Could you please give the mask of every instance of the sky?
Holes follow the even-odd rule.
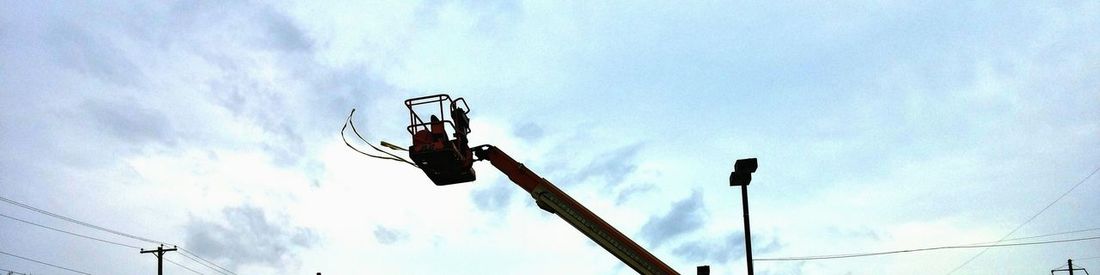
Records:
[[[557,217],[540,210],[529,196],[486,163],[476,163],[477,181],[438,188],[413,166],[361,156],[342,144],[339,130],[353,108],[355,123],[369,141],[410,145],[404,99],[439,93],[466,98],[471,108],[471,144],[493,144],[558,186],[675,269],[690,275],[698,265],[711,265],[713,274],[744,274],[745,261],[739,190],[727,185],[735,159],[756,157],[760,166],[749,189],[755,259],[870,252],[997,241],[1018,227],[1012,238],[1098,228],[1100,176],[1089,177],[1100,165],[1100,3],[1093,1],[869,1],[785,2],[702,1],[695,3],[524,1],[271,1],[0,1],[0,123],[0,197],[109,229],[176,245],[237,274],[629,274],[633,271]],[[1100,256],[1100,240],[989,249],[963,266],[982,249],[945,250],[843,259],[754,263],[757,274],[1044,274],[1070,260]],[[0,251],[95,274],[148,274],[157,268],[155,258],[133,247],[151,249],[157,245],[60,220],[0,202]],[[76,274],[2,254],[0,269],[36,274]],[[164,257],[203,274],[219,274],[176,251]],[[1028,240],[1051,240],[1100,236],[1093,230]],[[114,245],[47,229],[14,219],[123,244]],[[189,270],[166,263],[166,274],[191,274]],[[1075,261],[1077,265],[1100,268],[1100,260]]]

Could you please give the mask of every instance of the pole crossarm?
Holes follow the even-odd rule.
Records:
[[[154,255],[157,259],[158,275],[163,275],[163,256],[166,252],[177,251],[177,247],[168,248],[164,248],[163,244],[156,249],[149,250],[141,249],[140,253],[143,254],[150,253]]]
[[[1069,274],[1070,275],[1074,275],[1074,271],[1084,271],[1086,275],[1090,274],[1083,268],[1074,268],[1072,261],[1072,259],[1068,259],[1067,262],[1067,267],[1064,269],[1054,269],[1050,271],[1052,275],[1056,272],[1068,272]]]

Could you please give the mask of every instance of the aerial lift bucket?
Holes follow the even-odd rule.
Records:
[[[410,113],[410,123],[407,129],[412,137],[412,145],[408,148],[410,159],[438,186],[474,181],[476,177],[472,165],[474,161],[472,152],[468,145],[467,134],[470,133],[468,115],[470,109],[463,98],[451,99],[449,95],[443,94],[433,95],[409,99],[404,102]],[[417,108],[430,114],[426,120],[417,113]],[[448,127],[453,135],[448,137]]]

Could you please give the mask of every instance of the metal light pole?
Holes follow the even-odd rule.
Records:
[[[749,158],[735,161],[734,170],[730,175],[730,186],[741,186],[741,194],[743,211],[744,229],[745,236],[744,238],[746,253],[747,269],[749,275],[754,275],[753,267],[751,243],[747,189],[747,187],[751,181],[751,174],[757,170],[757,158]]]

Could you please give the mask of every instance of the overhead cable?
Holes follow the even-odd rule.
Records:
[[[1074,185],[1068,190],[1063,193],[1053,201],[1048,204],[1040,210],[997,241],[998,243],[1003,241],[1008,238],[1017,231],[1043,213],[1052,206],[1070,193],[1079,186],[1085,182],[1099,171],[1100,171],[1100,167],[1097,167],[1087,176]],[[952,274],[983,254],[989,249],[984,249],[979,252],[949,272],[948,275]]]
[[[89,273],[85,272],[65,267],[45,262],[10,253],[2,251],[0,251],[0,254],[2,254],[29,261],[49,266],[69,271],[81,274],[92,275]]]
[[[1093,231],[1100,231],[1100,227],[1096,228],[1093,228],[1061,232],[1032,236],[1015,238],[1005,239],[999,242],[1008,241],[1014,241],[1030,239],[1040,238],[1061,235],[1086,232]],[[971,245],[989,244],[1000,243],[998,242],[982,242],[978,243],[972,243]]]
[[[7,274],[10,275],[14,274],[21,275],[28,275],[27,273],[23,273],[10,270],[0,268],[0,271],[5,272],[9,273]]]
[[[126,244],[98,238],[76,233],[47,226],[13,217],[0,213],[0,217],[4,217],[10,219],[44,228],[63,233],[75,236],[89,239],[120,246],[136,249],[141,249],[141,247]],[[221,274],[229,274],[222,271],[214,267],[200,261],[200,260],[182,253],[180,254],[189,259],[214,270]],[[189,268],[179,265],[182,267],[189,269]],[[201,274],[203,273],[196,272],[195,273]],[[179,264],[173,262],[173,264]]]
[[[1080,269],[1086,273],[1086,275],[1090,275],[1087,270],[1088,268],[1082,265],[1076,264],[1073,265],[1076,267],[1082,268]]]
[[[13,217],[0,213],[0,217],[4,217],[10,219],[28,224],[55,231],[75,236],[89,239],[107,243],[125,247],[137,249],[142,249],[139,247],[121,243],[89,236],[76,233],[47,226],[28,221],[21,219]]]
[[[754,261],[802,261],[847,258],[874,256],[893,254],[917,252],[925,251],[951,249],[987,248],[999,247],[1020,246],[1045,244],[1071,242],[1093,240],[1100,239],[1100,236],[1071,239],[1031,242],[1020,243],[1000,244],[972,245],[962,245],[944,246],[923,248],[874,252],[864,253],[842,254],[806,256],[791,257],[769,258],[762,258],[754,259]]]
[[[235,274],[235,273],[216,264],[201,258],[198,258],[198,256],[191,252],[185,249],[178,247],[183,253],[178,253],[178,254],[209,268],[221,274]]]
[[[53,217],[77,224],[117,235],[133,239],[158,244],[163,244],[175,246],[182,250],[186,251],[192,256],[216,267],[222,269],[210,268],[216,271],[223,274],[227,273],[235,275],[235,273],[213,263],[195,254],[169,242],[162,242],[114,230],[95,225],[81,221],[48,211],[37,208],[0,196],[0,200],[20,207]],[[27,221],[4,215],[6,217],[53,230],[60,231],[74,235],[123,246],[140,249],[140,247],[133,246],[95,238],[74,233],[33,223]]]
[[[163,258],[163,260],[175,265],[192,272],[193,273],[202,275],[206,275],[193,269],[176,262],[166,258]]]
[[[96,229],[118,235],[155,244],[168,244],[167,242],[163,242],[137,236],[106,228],[84,222],[51,212],[40,209],[0,196],[0,200],[23,208],[43,214],[77,224]]]

